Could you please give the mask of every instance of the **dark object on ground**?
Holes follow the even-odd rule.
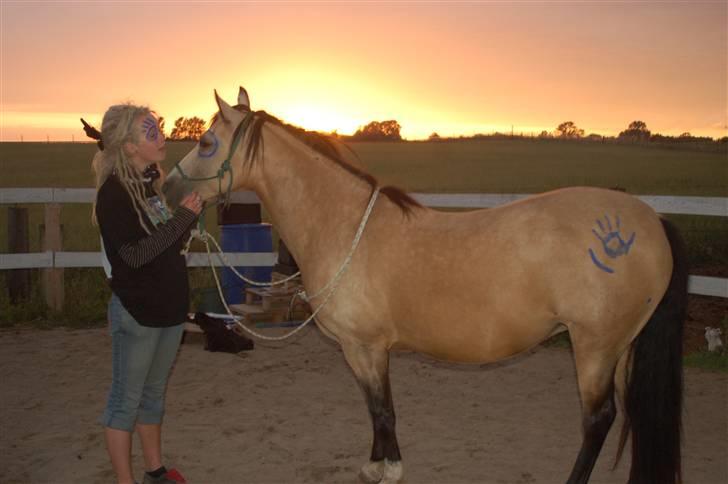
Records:
[[[221,352],[236,353],[243,351],[254,349],[254,341],[235,332],[227,327],[223,319],[211,317],[201,312],[197,312],[192,321],[200,327],[205,335],[205,350],[213,352]]]

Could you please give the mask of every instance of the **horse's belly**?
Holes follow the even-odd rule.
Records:
[[[400,332],[400,338],[391,348],[396,349],[403,349],[425,353],[439,360],[468,363],[486,363],[498,361],[529,350],[558,331],[559,323],[549,320],[516,321],[512,320],[492,321],[485,318],[474,321],[452,320],[441,323],[435,322],[420,325],[417,333]]]

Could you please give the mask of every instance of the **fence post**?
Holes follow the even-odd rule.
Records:
[[[8,253],[29,253],[29,234],[28,209],[14,206],[8,207],[7,231],[8,239]],[[8,278],[8,291],[10,302],[14,305],[29,297],[30,289],[30,269],[14,269],[9,271]]]
[[[61,226],[60,221],[61,205],[58,203],[47,203],[44,208],[44,224],[45,228],[43,240],[43,250],[56,252],[62,250]],[[64,300],[64,273],[62,268],[54,268],[43,269],[43,281],[45,300],[48,307],[54,311],[62,311]]]

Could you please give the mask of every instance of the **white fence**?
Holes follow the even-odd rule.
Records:
[[[0,269],[12,269],[31,268],[54,269],[77,267],[101,267],[101,252],[69,252],[58,250],[48,250],[43,252],[19,254],[0,254]],[[53,205],[65,203],[93,203],[95,189],[27,188],[0,188],[0,204],[40,204]],[[637,197],[651,205],[658,213],[719,216],[728,217],[728,198],[720,197],[678,197],[645,195]],[[437,194],[413,193],[414,198],[426,206],[446,208],[483,208],[492,207],[530,196],[526,194]],[[689,291],[695,294],[728,298],[728,279],[702,276],[690,276]],[[269,267],[275,264],[276,253],[228,253],[225,257],[236,266],[264,266]],[[236,192],[232,194],[232,203],[259,203],[257,196],[251,192]],[[207,253],[190,253],[187,261],[189,267],[208,265]],[[223,265],[221,260],[216,255],[214,261],[217,266]]]
[[[92,203],[94,199],[95,189],[89,188],[76,188],[72,189],[58,188],[0,188],[0,205],[6,204],[59,203]],[[681,197],[644,195],[636,197],[647,203],[659,213],[672,214],[684,214],[714,216],[728,216],[728,198],[722,197]],[[412,196],[425,206],[445,208],[454,207],[467,208],[488,208],[528,197],[531,194],[441,194],[411,193]],[[232,192],[232,203],[261,203],[254,192]]]

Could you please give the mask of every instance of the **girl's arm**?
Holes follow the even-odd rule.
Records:
[[[140,225],[137,214],[128,195],[116,179],[109,179],[102,187],[97,196],[96,213],[100,228],[104,239],[126,264],[133,268],[138,268],[150,262],[177,241],[187,230],[194,221],[201,210],[201,202],[196,194],[192,194],[185,198],[170,220],[163,224],[159,224],[153,234],[147,234]]]
[[[194,221],[197,216],[193,211],[181,206],[175,212],[173,217],[164,224],[159,224],[156,231],[149,235],[134,242],[121,245],[118,250],[118,254],[125,263],[133,268],[138,268],[150,262],[177,241],[187,230]]]

